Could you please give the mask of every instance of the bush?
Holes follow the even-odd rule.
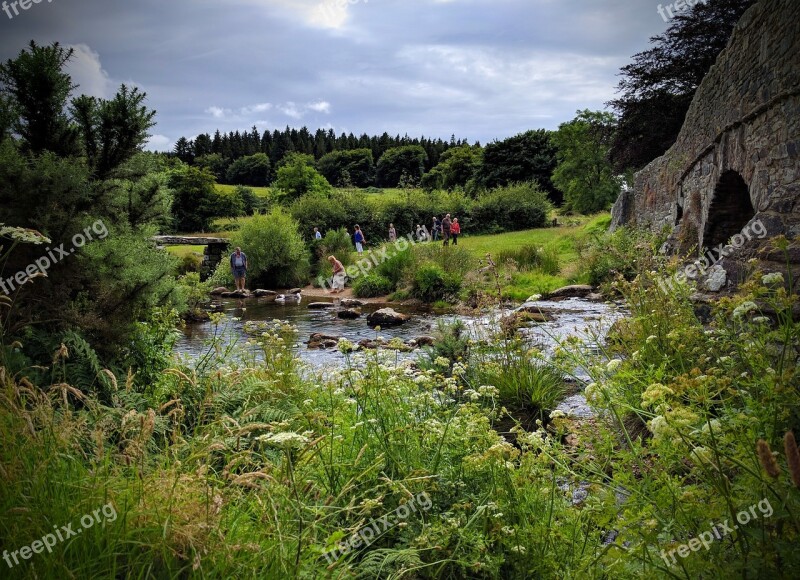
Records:
[[[326,233],[321,242],[319,248],[322,253],[318,256],[323,260],[327,260],[328,256],[333,255],[337,257],[345,266],[350,265],[354,247],[349,234],[344,228],[335,230],[331,230]]]
[[[286,197],[290,199],[297,199],[307,194],[323,196],[328,196],[333,190],[328,182],[313,166],[313,157],[294,153],[285,158],[282,165],[277,171],[277,177],[273,186],[279,191],[275,193],[280,197]]]
[[[402,282],[407,273],[414,263],[414,254],[409,250],[398,252],[382,263],[376,268],[376,273],[392,282],[393,289],[398,287]]]
[[[292,286],[306,281],[310,270],[309,255],[299,231],[297,222],[281,208],[275,208],[265,216],[258,215],[243,223],[241,230],[231,238],[231,247],[240,246],[248,256],[249,268],[248,275],[252,284],[279,287]],[[228,260],[223,260],[223,264],[229,268]]]
[[[456,275],[445,272],[439,265],[432,263],[425,263],[418,268],[414,275],[412,294],[425,302],[431,303],[457,294],[461,288],[461,278]]]
[[[392,281],[376,273],[371,273],[357,278],[352,284],[354,295],[359,298],[368,298],[385,296],[391,293],[395,287]]]
[[[437,265],[445,272],[461,278],[474,268],[475,264],[475,259],[468,249],[461,247],[452,246],[446,247],[438,243],[436,244],[419,244],[414,246],[413,253],[415,262],[418,268],[422,265],[427,262],[433,263]]]
[[[611,281],[618,275],[629,281],[635,278],[640,268],[641,260],[645,258],[652,258],[660,244],[660,239],[649,233],[622,227],[610,233],[592,236],[589,241],[578,246],[580,261],[588,276],[589,283],[594,286]]]
[[[202,256],[194,252],[183,256],[179,265],[178,266],[178,274],[181,276],[190,273],[199,273],[201,269],[203,258]]]
[[[434,344],[425,350],[426,358],[421,360],[423,368],[436,369],[436,360],[440,357],[447,359],[451,364],[461,361],[468,361],[470,357],[470,337],[467,333],[465,323],[461,320],[456,319],[450,322],[440,319],[434,332]]]
[[[514,231],[544,227],[547,223],[552,206],[546,195],[537,184],[531,182],[509,186],[491,191],[480,196],[473,207],[472,216],[476,231],[489,232]]]
[[[516,249],[510,250],[504,250],[498,253],[498,263],[503,263],[509,260],[515,262],[518,268],[523,271],[538,270],[546,274],[554,276],[559,274],[561,268],[559,262],[558,251],[551,246],[546,247],[542,247],[530,245],[525,245]]]
[[[542,418],[545,411],[552,411],[566,396],[566,386],[563,375],[557,370],[525,355],[515,353],[505,357],[499,357],[495,364],[478,365],[479,384],[492,385],[498,389],[500,402],[511,407],[535,411]]]

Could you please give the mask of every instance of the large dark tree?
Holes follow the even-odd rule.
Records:
[[[374,162],[371,149],[357,149],[349,151],[338,151],[327,154],[318,160],[317,168],[329,183],[337,186],[344,185],[347,179],[354,185],[358,187],[366,187],[372,184],[375,177]]]
[[[271,166],[269,158],[265,153],[258,153],[238,159],[227,169],[226,176],[227,183],[237,185],[242,185],[258,187],[264,187],[269,184],[271,176]]]
[[[756,0],[708,0],[708,3],[699,3],[689,10],[677,13],[665,33],[651,38],[652,49],[634,55],[632,63],[622,68],[618,89],[620,97],[608,103],[617,112],[619,122],[611,151],[612,161],[617,172],[622,173],[629,169],[639,169],[665,152],[676,140],[694,95],[702,80],[728,42],[734,27],[746,10],[754,4]]]
[[[0,65],[0,90],[13,110],[10,120],[12,130],[21,136],[21,144],[27,151],[35,154],[47,151],[60,155],[69,155],[76,152],[77,142],[76,128],[71,124],[66,112],[67,99],[74,88],[70,76],[62,70],[73,55],[73,50],[64,48],[57,43],[46,47],[39,46],[31,40],[29,50],[21,52],[18,57]]]
[[[418,145],[408,145],[387,150],[380,158],[377,165],[377,183],[379,187],[397,187],[403,177],[419,184],[424,173],[427,156],[425,149]]]
[[[88,161],[98,178],[103,179],[108,177],[112,171],[139,151],[148,136],[148,131],[154,124],[155,111],[148,110],[144,103],[146,96],[136,88],[130,89],[124,83],[112,100],[99,99],[83,95],[73,100],[71,110],[73,117],[79,124]]]
[[[111,101],[82,96],[73,100],[70,117],[67,99],[74,87],[64,68],[72,53],[56,44],[44,48],[33,43],[16,58],[0,65],[0,94],[11,119],[12,135],[0,140],[0,224],[36,229],[52,241],[42,246],[21,244],[14,248],[0,277],[14,276],[14,309],[0,311],[0,329],[7,338],[20,338],[31,364],[50,364],[53,350],[62,342],[77,349],[71,355],[72,364],[88,351],[84,339],[109,360],[124,352],[135,329],[135,320],[145,318],[154,306],[169,303],[175,281],[170,277],[172,262],[148,240],[163,220],[169,200],[160,159],[141,153],[154,113],[143,106],[145,94],[123,87]],[[88,384],[75,385],[91,388],[98,379],[96,374],[83,376]]]
[[[562,203],[562,195],[552,183],[552,173],[556,166],[556,148],[552,142],[550,132],[543,130],[532,130],[501,141],[493,142],[485,147],[482,165],[478,171],[477,177],[479,184],[488,189],[532,181],[536,181],[554,203],[558,204]]]

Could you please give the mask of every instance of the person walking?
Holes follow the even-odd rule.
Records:
[[[345,284],[346,278],[344,265],[334,256],[332,255],[327,258],[333,268],[332,289],[329,293],[337,294],[345,289]]]
[[[366,243],[365,236],[361,230],[359,225],[355,225],[355,229],[354,238],[356,249],[359,254],[363,254],[363,247]]]
[[[320,240],[322,239],[322,235],[316,226],[315,228],[314,226],[314,236],[316,240]]]
[[[422,242],[427,240],[427,233],[423,227],[422,225],[418,224],[415,231],[416,235],[417,242]]]
[[[433,231],[432,232],[432,241],[438,241],[439,237],[440,229],[441,227],[440,222],[437,216],[433,217],[432,227]]]
[[[446,214],[444,218],[441,223],[442,230],[443,236],[443,245],[448,247],[451,233],[452,222],[450,214]]]
[[[397,241],[397,236],[396,231],[394,226],[391,222],[389,225],[389,242],[393,243]]]
[[[235,252],[230,257],[230,263],[233,276],[235,280],[237,291],[245,291],[246,276],[247,268],[248,267],[246,254],[242,252],[240,247],[236,247]]]
[[[453,246],[457,246],[458,241],[458,237],[461,233],[460,225],[457,218],[454,218],[451,228],[451,236],[453,240]]]

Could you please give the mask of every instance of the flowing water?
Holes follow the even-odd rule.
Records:
[[[314,366],[342,365],[344,357],[337,349],[315,350],[308,349],[305,344],[314,332],[344,338],[356,343],[363,339],[374,339],[379,336],[389,340],[396,337],[404,341],[433,334],[439,321],[463,320],[474,338],[481,338],[497,325],[498,316],[509,312],[469,316],[435,313],[423,310],[394,307],[396,311],[412,315],[411,319],[401,326],[381,329],[378,333],[367,325],[366,315],[383,305],[369,304],[362,308],[364,316],[355,320],[343,320],[336,317],[336,308],[321,310],[310,310],[305,298],[302,303],[278,303],[271,299],[231,300],[222,301],[223,310],[228,317],[233,337],[245,340],[244,324],[249,321],[269,321],[277,319],[289,322],[298,328],[299,356]],[[614,305],[577,299],[557,301],[541,301],[536,303],[536,307],[556,317],[551,323],[535,324],[521,331],[532,343],[549,353],[561,341],[571,335],[579,336],[588,349],[597,348],[597,340],[602,340],[613,322],[621,316],[620,310]],[[176,348],[177,352],[196,358],[207,350],[207,342],[214,334],[214,325],[209,322],[188,324]],[[314,300],[335,303],[336,300]]]

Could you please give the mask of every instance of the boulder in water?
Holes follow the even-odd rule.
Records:
[[[350,308],[337,312],[337,317],[341,319],[352,320],[360,318],[362,314],[360,310],[356,308]]]
[[[383,327],[398,326],[403,324],[409,320],[410,316],[403,314],[397,312],[391,308],[384,308],[374,312],[367,316],[367,322],[370,327],[382,326]]]
[[[593,286],[588,285],[573,285],[560,288],[548,294],[547,298],[551,300],[557,300],[569,298],[585,298],[594,292]]]
[[[244,291],[240,291],[226,292],[220,295],[224,298],[237,298],[242,299],[249,298],[251,295],[249,291],[245,290]]]
[[[277,296],[277,292],[269,290],[259,289],[257,289],[253,291],[253,296],[258,297],[256,298],[268,297],[272,297]]]

